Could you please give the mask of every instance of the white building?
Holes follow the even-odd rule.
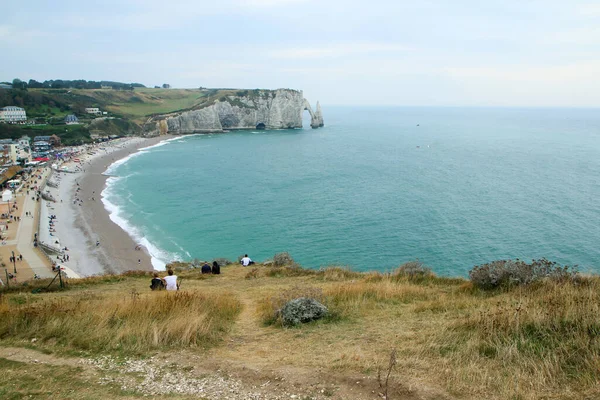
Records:
[[[24,135],[18,140],[18,144],[23,148],[25,149],[29,149],[30,147],[30,143],[31,139],[26,135]]]
[[[0,109],[0,121],[11,123],[21,122],[25,122],[27,119],[25,110],[22,108],[14,106],[7,106]]]
[[[9,144],[9,157],[14,165],[15,165],[21,162],[27,163],[32,161],[32,157],[31,153],[27,150],[23,148],[17,143]]]
[[[85,112],[89,114],[93,114],[97,115],[101,114],[101,110],[100,112],[99,108],[85,108]]]
[[[21,162],[26,163],[32,161],[32,156],[28,148],[23,148],[20,144],[10,141],[10,139],[3,139],[0,144],[0,148],[5,158],[5,162],[10,160],[9,164],[15,165]]]

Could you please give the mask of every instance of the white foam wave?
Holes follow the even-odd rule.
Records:
[[[106,187],[102,192],[101,196],[103,204],[109,215],[110,219],[122,229],[133,239],[135,243],[142,245],[146,248],[151,258],[151,264],[155,270],[165,270],[167,262],[180,259],[177,255],[168,252],[151,243],[141,231],[130,223],[127,219],[123,217],[121,208],[108,199],[115,195],[113,191],[115,183],[124,178],[113,177],[107,178]]]
[[[164,140],[156,144],[138,149],[135,153],[130,154],[114,162],[104,171],[103,175],[109,176],[113,175],[118,167],[124,164],[133,158],[141,155],[148,152],[151,149],[159,147],[164,146],[172,142],[177,141],[184,139],[184,137],[175,137],[168,139]]]

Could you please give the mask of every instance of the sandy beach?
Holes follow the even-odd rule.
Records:
[[[70,269],[78,276],[87,276],[108,273],[118,273],[135,269],[152,270],[151,258],[145,248],[136,249],[137,243],[112,220],[101,199],[101,194],[105,187],[108,177],[103,174],[111,164],[132,154],[140,149],[170,138],[170,135],[153,138],[124,138],[97,145],[84,151],[77,157],[80,162],[70,161],[60,166],[76,172],[59,172],[55,171],[46,190],[56,201],[42,203],[40,232],[52,234],[49,240],[50,245],[62,250],[62,255],[55,255],[55,262]],[[51,221],[50,216],[56,216]],[[64,258],[68,254],[68,261]]]

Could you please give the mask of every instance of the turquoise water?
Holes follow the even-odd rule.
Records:
[[[260,261],[280,252],[287,251],[303,266],[346,265],[358,270],[388,270],[416,257],[443,275],[465,275],[474,265],[502,258],[546,258],[567,264],[579,264],[581,269],[600,272],[600,110],[580,109],[404,108],[330,108],[324,108],[326,128],[185,136],[148,149],[110,168],[111,177],[104,199],[114,218],[140,241],[148,245],[158,265],[158,260],[225,257],[235,259],[244,252]]]

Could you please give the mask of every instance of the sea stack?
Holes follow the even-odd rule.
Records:
[[[316,110],[313,115],[312,113],[311,116],[311,127],[314,129],[324,126],[324,122],[321,107],[318,101],[317,100]]]

